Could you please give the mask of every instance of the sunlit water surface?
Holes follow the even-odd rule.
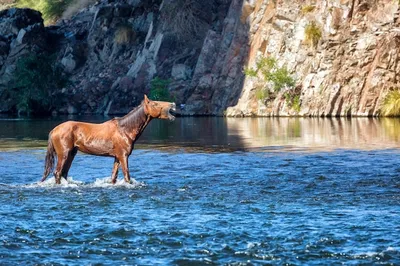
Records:
[[[281,264],[302,265],[371,264],[400,265],[400,182],[399,121],[394,119],[235,119],[213,118],[181,118],[172,123],[163,121],[153,121],[145,132],[129,160],[132,176],[137,180],[125,185],[121,175],[116,186],[109,183],[113,159],[78,154],[72,166],[69,179],[60,185],[54,185],[54,177],[38,184],[43,168],[47,134],[60,120],[28,120],[0,119],[0,265],[26,264],[55,265],[87,265],[92,264],[115,265],[195,265],[218,264],[245,265]],[[105,118],[80,118],[75,119],[90,121],[101,121]]]

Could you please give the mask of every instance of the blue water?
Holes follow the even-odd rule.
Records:
[[[336,144],[316,149],[305,146],[269,146],[247,149],[238,147],[227,134],[220,143],[208,135],[213,142],[203,142],[205,147],[187,148],[184,141],[179,145],[170,145],[163,140],[160,148],[160,139],[143,143],[129,158],[131,175],[136,181],[126,185],[121,175],[116,186],[109,183],[113,159],[78,154],[72,166],[69,179],[58,186],[51,177],[44,183],[38,183],[42,174],[45,151],[42,139],[20,139],[8,140],[7,148],[0,149],[0,265],[206,265],[210,264],[225,265],[334,265],[341,264],[352,265],[369,264],[400,265],[400,148],[360,149],[344,148]],[[296,135],[288,140],[294,143],[304,135]],[[374,143],[375,137],[371,137],[369,142]]]
[[[107,158],[78,155],[70,173],[71,179],[57,187],[52,178],[44,184],[38,184],[45,150],[23,150],[0,153],[1,184],[0,189],[0,259],[2,264],[66,264],[71,265],[104,264],[145,265],[164,264],[187,265],[220,264],[340,264],[382,263],[387,265],[400,263],[400,154],[399,150],[367,151],[344,150],[315,153],[259,152],[207,153],[189,153],[178,150],[166,152],[151,150],[136,150],[131,157],[132,173],[138,183],[127,185],[121,181],[114,187],[103,174],[111,171],[112,160]]]

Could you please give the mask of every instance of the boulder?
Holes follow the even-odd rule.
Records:
[[[40,12],[38,11],[26,8],[24,9],[16,8],[6,9],[7,10],[0,11],[0,35],[6,36],[11,34],[15,35],[19,33],[20,30],[34,24],[38,23],[43,25],[43,20]]]

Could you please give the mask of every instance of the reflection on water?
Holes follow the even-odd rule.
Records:
[[[148,127],[137,144],[143,148],[150,146],[161,149],[175,147],[180,148],[208,150],[212,151],[258,149],[314,149],[318,150],[331,149],[377,149],[398,148],[400,137],[400,120],[396,118],[271,118],[233,118],[211,117],[182,117],[172,122],[161,120],[153,120]],[[109,119],[102,116],[98,117],[86,117],[63,117],[55,119],[11,119],[0,118],[0,149],[36,147],[44,147],[47,143],[48,132],[58,124],[67,120],[74,120],[99,123]]]
[[[373,118],[281,118],[261,118],[243,119],[227,118],[228,134],[239,135],[244,147],[249,148],[275,146],[291,146],[303,148],[318,149],[329,149],[334,148],[345,149],[349,148],[354,149],[377,149],[398,148],[400,136],[400,120],[396,118],[383,118],[379,119]]]

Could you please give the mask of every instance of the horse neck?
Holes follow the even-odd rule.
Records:
[[[125,130],[128,135],[132,134],[134,139],[136,139],[139,137],[146,127],[151,120],[151,116],[150,116],[145,113],[143,105],[140,105],[129,113],[120,119],[119,125]]]

